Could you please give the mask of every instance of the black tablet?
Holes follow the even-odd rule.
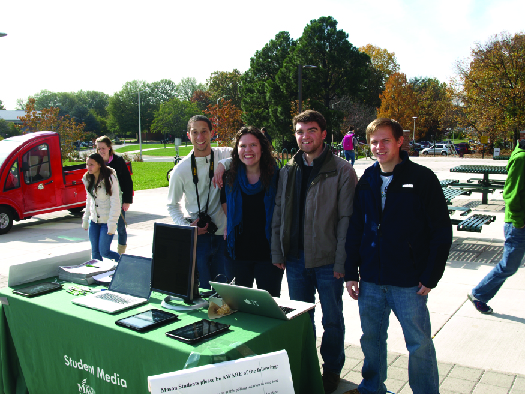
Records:
[[[153,309],[148,311],[142,312],[116,321],[115,323],[120,326],[134,330],[140,332],[144,332],[152,329],[178,320],[177,315],[164,311],[156,309]]]
[[[31,297],[51,292],[62,288],[62,285],[58,283],[46,282],[41,283],[37,284],[15,290],[13,290],[13,293],[22,295],[27,297]]]
[[[229,329],[230,325],[204,319],[200,321],[188,325],[172,331],[166,333],[167,336],[176,339],[186,342],[191,343],[196,342],[209,337],[217,335],[224,331]]]

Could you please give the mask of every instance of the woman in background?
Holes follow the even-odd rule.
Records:
[[[279,172],[271,152],[271,147],[269,141],[259,129],[251,126],[241,128],[237,133],[231,161],[230,169],[224,173],[223,187],[221,191],[221,202],[227,218],[227,228],[225,232],[228,254],[231,259],[236,285],[252,287],[255,279],[259,289],[267,290],[272,296],[279,297],[280,293],[283,271],[272,264],[270,250],[271,225]]]
[[[127,246],[127,233],[125,219],[125,213],[133,202],[133,182],[125,160],[120,156],[114,153],[112,146],[112,142],[110,138],[106,136],[101,136],[96,141],[96,146],[97,152],[103,157],[105,164],[115,170],[122,193],[122,207],[117,226],[118,236],[118,253],[121,254],[125,253]]]
[[[104,257],[118,262],[120,255],[115,252],[110,250],[110,246],[113,239],[121,209],[120,187],[114,170],[106,165],[101,155],[97,153],[93,153],[86,160],[87,171],[82,180],[86,188],[86,208],[84,213],[82,226],[85,230],[89,230],[89,237],[92,248],[92,258],[100,260]]]

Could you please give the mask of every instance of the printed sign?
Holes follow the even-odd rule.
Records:
[[[480,136],[480,142],[483,144],[487,144],[488,142],[488,136]]]
[[[500,148],[494,148],[494,152],[493,156],[496,157],[500,155]]]
[[[294,392],[288,357],[286,351],[282,350],[268,354],[194,368],[148,377],[149,388],[152,394],[174,393],[181,394],[228,394],[233,393],[254,394],[289,394]]]

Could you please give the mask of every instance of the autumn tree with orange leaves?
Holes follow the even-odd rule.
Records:
[[[237,132],[241,128],[243,124],[241,117],[242,115],[242,111],[232,103],[232,100],[223,100],[217,105],[210,104],[204,112],[208,115],[213,125],[213,130],[218,136],[218,142],[219,146],[231,146]]]
[[[418,113],[418,107],[415,93],[413,88],[407,79],[405,74],[401,73],[393,73],[386,82],[384,92],[380,95],[381,105],[378,111],[378,117],[391,118],[399,122],[404,129],[412,129],[411,125],[413,121],[412,117]]]
[[[59,107],[44,108],[38,112],[35,108],[35,98],[29,98],[25,111],[26,115],[18,117],[22,122],[22,125],[16,126],[21,129],[28,128],[30,132],[41,131],[56,131],[60,136],[62,162],[66,161],[70,159],[70,155],[74,152],[74,147],[73,143],[83,139],[83,135],[84,123],[77,123],[68,115],[58,117]]]

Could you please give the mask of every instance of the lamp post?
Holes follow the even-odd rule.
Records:
[[[139,155],[141,163],[142,161],[142,146],[141,127],[141,120],[140,109],[141,105],[140,94],[141,92],[145,92],[147,90],[141,91],[139,89],[138,94],[138,108],[139,126],[139,139],[140,153]]]
[[[415,149],[415,135],[416,125],[416,121],[417,117],[415,116],[413,116],[414,127],[413,130],[413,143]]]
[[[317,68],[317,66],[313,65],[303,65],[299,64],[298,67],[298,113],[300,114],[302,111],[302,68]]]

